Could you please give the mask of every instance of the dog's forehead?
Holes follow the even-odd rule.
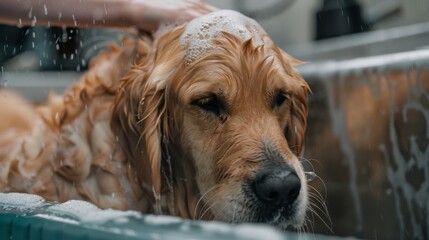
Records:
[[[262,35],[266,33],[259,24],[254,20],[245,16],[238,12],[230,10],[220,10],[195,19],[188,23],[180,39],[180,43],[183,47],[187,47],[187,51],[185,57],[185,63],[189,64],[198,59],[210,53],[214,47],[214,39],[221,36],[221,32],[227,32],[244,41],[253,37],[254,44],[259,45],[263,44]]]

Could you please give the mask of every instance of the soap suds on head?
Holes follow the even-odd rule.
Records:
[[[195,19],[188,23],[180,39],[181,46],[188,48],[185,58],[185,63],[188,65],[200,58],[210,53],[214,48],[213,38],[214,39],[220,36],[221,32],[227,32],[244,41],[253,38],[256,45],[263,44],[261,34],[265,34],[265,32],[256,21],[245,16],[240,13],[230,10],[220,10]]]

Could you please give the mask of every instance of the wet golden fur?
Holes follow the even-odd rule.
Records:
[[[71,199],[81,199],[89,201],[103,208],[132,209],[152,213],[161,213],[196,219],[215,219],[233,222],[253,221],[250,217],[252,209],[242,205],[244,195],[239,191],[243,181],[251,177],[267,160],[262,156],[272,148],[294,168],[304,185],[300,197],[300,214],[286,224],[299,225],[302,221],[307,202],[305,180],[298,157],[302,153],[307,111],[307,84],[293,68],[294,59],[276,47],[266,35],[263,46],[255,46],[252,40],[243,41],[227,33],[215,40],[217,48],[209,55],[188,66],[183,61],[186,52],[178,42],[184,27],[179,27],[156,38],[153,42],[143,37],[136,40],[125,40],[122,47],[113,47],[109,53],[103,53],[95,59],[80,81],[70,86],[62,97],[52,94],[46,104],[34,107],[15,96],[10,91],[0,91],[1,102],[0,107],[0,190],[34,193],[51,200],[64,201]],[[218,116],[201,109],[194,102],[215,93],[224,105]],[[279,89],[285,96],[285,102],[277,106],[275,100]]]

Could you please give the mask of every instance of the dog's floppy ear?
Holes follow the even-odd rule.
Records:
[[[310,89],[306,81],[302,77],[294,68],[292,67],[303,63],[290,55],[281,49],[277,48],[284,68],[289,75],[291,75],[294,80],[293,87],[294,89],[291,93],[290,117],[285,130],[285,136],[288,142],[288,144],[292,152],[297,156],[301,156],[303,152],[304,141],[304,137],[306,128],[308,108],[308,93]]]
[[[301,76],[295,76],[298,82],[298,88],[291,97],[290,118],[285,131],[285,135],[288,142],[289,146],[293,153],[297,156],[301,156],[303,152],[304,138],[306,127],[308,108],[308,98],[309,86]]]
[[[300,65],[305,63],[293,57],[284,51],[280,50],[281,55],[284,61],[285,67],[295,80],[296,82],[296,88],[291,97],[290,118],[285,133],[289,146],[293,153],[297,156],[301,156],[303,152],[304,138],[306,127],[308,108],[308,93],[310,89],[307,83],[294,69],[288,66],[295,66]]]
[[[161,185],[162,177],[161,172],[162,150],[162,137],[167,129],[162,125],[166,119],[166,111],[165,90],[170,80],[164,73],[169,72],[152,65],[151,63],[140,67],[134,67],[123,80],[122,86],[119,90],[113,110],[112,127],[120,139],[121,147],[126,152],[128,160],[136,172],[143,190],[155,206],[155,211],[159,211],[159,206],[158,201],[161,194]]]
[[[181,49],[178,40],[183,31],[181,27],[163,34],[155,40],[152,45],[142,42],[138,47],[139,54],[136,59],[137,65],[133,67],[123,79],[116,95],[112,116],[111,127],[120,139],[121,148],[125,151],[127,158],[137,175],[140,186],[144,193],[146,199],[150,199],[156,213],[160,213],[160,198],[163,185],[163,180],[167,177],[162,168],[163,148],[163,139],[169,137],[169,124],[167,115],[168,89],[179,67],[183,63],[183,56],[179,54]]]

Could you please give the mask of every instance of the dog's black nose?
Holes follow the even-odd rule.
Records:
[[[270,169],[272,170],[265,171],[260,175],[256,177],[253,183],[253,190],[258,199],[263,203],[269,206],[275,207],[284,206],[288,206],[292,204],[297,198],[299,194],[301,187],[301,183],[299,177],[293,172],[286,170],[274,169]]]

